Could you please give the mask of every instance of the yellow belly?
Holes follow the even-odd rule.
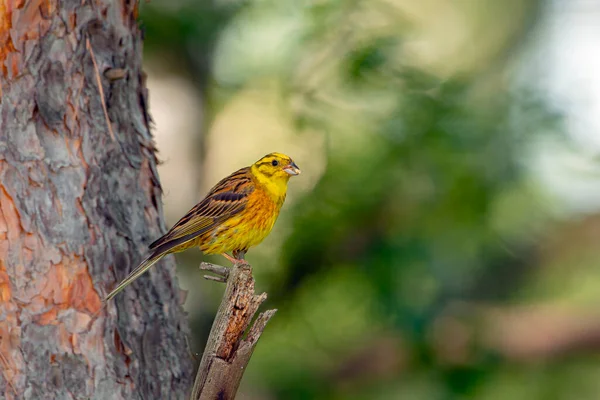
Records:
[[[281,203],[275,201],[265,194],[259,193],[252,193],[257,195],[251,197],[244,211],[226,221],[211,232],[209,232],[198,239],[196,244],[204,254],[219,254],[227,252],[246,250],[261,243],[268,235],[272,229],[278,216],[281,207]]]

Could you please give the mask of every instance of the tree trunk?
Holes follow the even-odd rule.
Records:
[[[0,399],[183,399],[191,388],[192,361],[186,346],[187,323],[181,306],[182,297],[174,278],[174,261],[164,261],[119,295],[94,321],[91,317],[100,307],[102,297],[141,260],[147,244],[165,231],[153,143],[149,128],[143,74],[141,68],[142,42],[137,23],[137,2],[126,0],[3,0],[0,4],[0,366]]]

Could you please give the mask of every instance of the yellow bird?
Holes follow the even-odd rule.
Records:
[[[302,173],[298,167],[290,157],[280,153],[272,153],[263,157],[252,165],[238,170],[216,184],[202,201],[195,206],[164,235],[149,246],[151,254],[137,267],[106,297],[105,302],[111,299],[163,257],[168,254],[180,252],[196,246],[205,254],[221,254],[234,263],[238,260],[243,260],[248,249],[261,243],[273,228],[286,196],[288,182],[290,177]],[[232,252],[232,258],[227,252]]]

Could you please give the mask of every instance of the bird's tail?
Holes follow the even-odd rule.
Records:
[[[157,253],[155,252],[152,254],[143,261],[122,281],[111,291],[105,299],[104,304],[113,298],[126,287],[134,281],[139,277],[158,261],[166,254],[163,252]]]

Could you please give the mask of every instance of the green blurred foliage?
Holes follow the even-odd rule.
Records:
[[[277,264],[276,273],[256,273],[269,295],[267,306],[280,309],[259,342],[243,384],[241,398],[314,399],[596,399],[598,366],[592,355],[546,361],[519,362],[476,340],[469,342],[460,361],[448,363],[440,353],[440,346],[454,344],[453,332],[441,330],[442,344],[436,334],[439,321],[455,303],[491,303],[501,306],[548,298],[552,278],[541,274],[540,244],[562,224],[553,217],[554,203],[527,170],[528,158],[539,136],[557,135],[560,139],[561,119],[533,89],[512,84],[510,72],[546,2],[531,0],[520,3],[519,9],[497,8],[495,1],[462,2],[473,25],[494,32],[495,51],[487,49],[486,35],[471,44],[483,54],[447,75],[411,59],[404,47],[414,22],[391,1],[266,1],[186,3],[171,11],[152,5],[144,7],[143,18],[151,53],[176,52],[184,59],[207,60],[208,69],[189,62],[191,74],[206,72],[210,107],[215,111],[241,88],[265,78],[278,80],[284,110],[299,132],[316,131],[327,136],[327,168],[313,190],[294,204],[279,220],[290,232],[277,259],[264,258],[255,264]],[[199,337],[206,336],[214,310],[209,308],[195,318]],[[597,250],[585,262],[588,266],[599,259]],[[272,40],[263,47],[256,37]]]

